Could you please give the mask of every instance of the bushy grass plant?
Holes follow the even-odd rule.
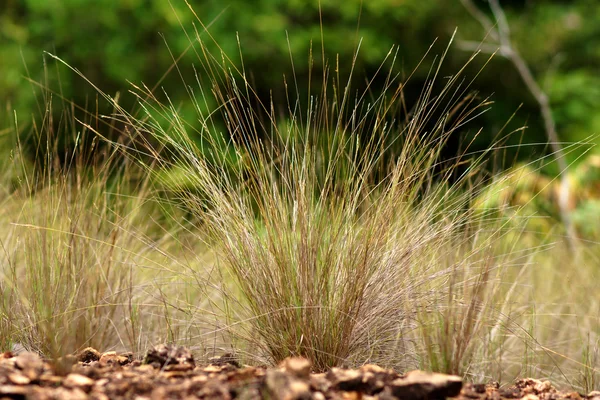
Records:
[[[171,260],[155,249],[164,235],[152,220],[151,187],[149,178],[128,160],[115,157],[115,150],[104,146],[98,148],[96,136],[74,120],[68,108],[64,113],[64,121],[56,126],[50,119],[52,105],[50,101],[41,126],[32,125],[32,134],[46,156],[35,158],[35,164],[27,164],[29,149],[25,149],[18,143],[4,164],[5,178],[2,182],[0,245],[0,342],[4,350],[25,348],[55,360],[88,346],[104,350],[117,349],[141,352],[147,347],[147,340],[162,340],[164,329],[156,336],[149,330],[152,321],[163,320],[159,311],[161,303],[153,288],[154,281],[164,275],[161,260]],[[60,135],[72,135],[77,146],[66,153],[69,159],[59,160],[57,149]],[[18,137],[19,124],[15,123],[13,137]]]
[[[494,203],[526,168],[495,175],[484,161],[502,147],[472,154],[467,142],[454,158],[448,158],[445,146],[450,136],[466,133],[490,103],[471,89],[473,79],[463,67],[453,76],[438,76],[445,54],[431,63],[430,78],[418,99],[409,103],[402,90],[411,77],[398,70],[396,49],[392,49],[377,74],[385,76],[383,90],[371,88],[372,79],[361,84],[352,64],[347,69],[327,59],[324,47],[319,58],[309,54],[309,65],[319,65],[307,98],[301,98],[293,80],[286,79],[287,109],[282,111],[273,99],[259,98],[245,71],[230,60],[207,31],[187,33],[200,65],[193,85],[185,83],[197,112],[197,121],[186,121],[169,98],[142,85],[132,87],[143,113],[134,115],[119,107],[117,100],[97,89],[115,109],[109,124],[122,127],[123,140],[117,141],[90,180],[75,163],[63,170],[44,162],[44,172],[5,199],[13,209],[3,264],[0,336],[58,356],[86,345],[141,347],[142,329],[155,329],[146,336],[203,348],[209,344],[214,352],[232,350],[244,355],[245,362],[275,364],[289,356],[307,356],[316,372],[335,366],[375,363],[403,370],[417,368],[464,375],[475,381],[497,379],[505,382],[519,376],[549,377],[562,384],[590,389],[596,381],[597,340],[594,319],[600,307],[581,292],[565,289],[564,281],[581,288],[594,281],[596,250],[592,246],[574,256],[555,235],[528,232],[530,219],[518,204],[514,213],[507,213],[506,204]],[[162,223],[178,230],[158,229],[160,245],[146,236],[156,229],[141,206],[157,192],[161,190]],[[80,127],[102,139],[109,136],[88,122]],[[144,177],[136,181],[136,164],[143,165]],[[113,325],[116,320],[126,320],[126,327]],[[147,305],[157,312],[140,312]],[[122,168],[113,178],[109,171]]]
[[[329,66],[323,52],[322,84],[316,95],[304,100],[289,94],[288,115],[280,116],[274,105],[260,100],[242,72],[225,57],[214,57],[198,33],[193,44],[204,69],[198,76],[198,95],[190,88],[191,99],[197,104],[200,131],[182,119],[174,105],[160,101],[154,93],[143,88],[135,88],[145,115],[137,118],[120,109],[115,118],[127,125],[137,144],[121,148],[141,161],[149,154],[185,208],[192,211],[210,233],[210,245],[217,250],[219,264],[232,282],[221,283],[222,294],[213,302],[229,323],[228,333],[244,342],[246,351],[257,360],[276,363],[291,355],[308,357],[316,370],[372,362],[402,368],[414,365],[465,374],[472,360],[474,337],[498,328],[502,323],[486,324],[484,318],[496,318],[504,300],[497,285],[504,264],[493,243],[502,228],[469,207],[482,187],[478,172],[485,154],[471,154],[467,152],[446,162],[440,157],[449,135],[458,134],[490,103],[470,92],[470,80],[459,71],[454,77],[437,77],[440,60],[432,67],[430,80],[415,105],[408,108],[404,100],[402,75],[394,71],[396,59],[393,49],[378,74],[388,74],[382,94],[371,95],[369,86],[355,90],[352,65],[347,83],[340,81],[338,65]],[[217,101],[218,112],[205,113],[201,104]],[[420,329],[432,319],[439,319],[443,329]],[[205,157],[207,147],[213,149],[210,157]]]

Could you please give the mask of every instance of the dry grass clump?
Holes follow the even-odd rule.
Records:
[[[463,129],[488,103],[476,101],[460,71],[439,86],[436,64],[418,102],[409,110],[404,101],[400,74],[393,72],[395,59],[391,51],[385,87],[380,96],[372,98],[367,90],[354,93],[351,76],[344,87],[336,76],[331,84],[326,59],[320,93],[309,98],[305,110],[299,97],[289,101],[289,114],[280,119],[273,106],[262,103],[244,77],[223,58],[212,58],[199,34],[194,42],[213,94],[209,96],[199,77],[201,98],[194,97],[202,130],[195,133],[172,105],[160,102],[151,91],[136,88],[146,116],[137,119],[120,109],[116,119],[126,123],[138,143],[123,149],[132,154],[151,155],[185,207],[193,212],[211,234],[210,246],[216,249],[222,271],[221,294],[212,304],[230,324],[225,327],[255,359],[276,363],[293,354],[309,358],[318,371],[337,365],[371,362],[402,368],[417,365],[463,374],[472,360],[474,338],[496,325],[484,323],[503,302],[499,289],[489,290],[510,254],[497,258],[493,241],[501,230],[469,207],[481,187],[476,176],[483,155],[470,155],[442,163],[440,155],[449,136]],[[206,113],[199,103],[217,103],[227,134],[217,134],[219,124],[214,112]],[[439,335],[451,329],[460,331],[460,340],[447,340],[438,346]],[[433,317],[440,318],[445,330],[421,329]]]
[[[157,228],[150,217],[152,208],[148,203],[151,197],[149,182],[128,160],[116,159],[114,150],[90,147],[90,132],[75,125],[61,126],[56,133],[48,110],[43,126],[33,132],[40,144],[48,146],[45,159],[37,159],[36,165],[28,166],[20,161],[28,159],[20,145],[13,150],[12,166],[7,162],[7,170],[17,171],[2,182],[2,210],[0,232],[0,343],[5,351],[22,346],[52,358],[58,358],[91,345],[102,350],[115,349],[143,351],[148,341],[161,340],[164,330],[149,332],[153,324],[163,319],[157,309],[162,304],[151,296],[153,279],[158,279],[163,270],[159,265],[172,259],[154,249],[164,235]],[[71,128],[76,136],[76,146],[66,160],[59,161],[57,150],[58,135],[67,135]],[[69,115],[65,112],[65,120],[73,122]]]

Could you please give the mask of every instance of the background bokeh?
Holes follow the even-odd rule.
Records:
[[[51,52],[76,68],[109,95],[121,94],[120,103],[127,109],[134,110],[136,100],[127,94],[129,82],[162,88],[185,115],[194,116],[186,85],[195,85],[194,66],[198,67],[198,58],[190,49],[178,64],[183,78],[174,70],[161,79],[176,58],[188,49],[194,26],[202,29],[184,0],[2,0],[0,4],[0,97],[2,128],[10,127],[16,114],[24,132],[31,120],[42,116],[46,100],[31,80],[57,92],[56,99],[63,98],[91,111],[108,112],[102,102],[96,103],[96,92],[78,76],[43,53]],[[354,76],[363,80],[373,75],[393,45],[398,45],[398,66],[407,76],[415,69],[431,44],[438,39],[430,54],[416,71],[405,92],[409,103],[419,95],[435,56],[442,53],[454,30],[458,28],[457,39],[449,53],[441,76],[455,73],[473,53],[460,47],[464,41],[482,41],[486,33],[481,26],[465,9],[459,0],[350,0],[346,1],[320,0],[326,56],[331,62],[338,56],[342,76],[349,74],[353,54],[360,39],[361,43]],[[550,99],[560,139],[567,142],[583,140],[600,132],[600,73],[600,6],[596,0],[552,1],[501,1],[508,18],[514,43]],[[290,80],[292,55],[299,90],[308,87],[308,58],[311,41],[316,53],[321,53],[319,1],[229,0],[189,0],[190,5],[225,52],[235,60],[239,60],[238,37],[241,44],[245,69],[259,94],[265,101],[271,96],[282,105],[285,100],[284,74]],[[477,121],[484,128],[474,146],[486,149],[502,126],[517,112],[506,131],[528,126],[524,134],[513,135],[513,143],[542,143],[547,142],[537,104],[512,64],[499,55],[488,63],[474,85],[482,97],[491,96],[494,106]],[[514,152],[521,159],[534,159],[550,151],[547,146],[541,145]],[[483,55],[470,67],[474,75],[488,58]],[[491,16],[487,2],[478,0],[476,4]],[[386,74],[380,74],[380,80],[373,84],[380,87]],[[569,157],[573,162],[580,153],[574,152]],[[315,57],[316,69],[321,57]]]

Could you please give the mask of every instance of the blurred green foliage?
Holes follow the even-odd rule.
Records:
[[[517,227],[526,220],[526,232],[523,236],[524,241],[529,235],[546,237],[551,232],[565,235],[565,229],[561,220],[558,199],[560,191],[560,180],[551,178],[540,173],[540,169],[531,165],[517,165],[508,169],[502,174],[496,177],[495,181],[489,184],[474,203],[474,208],[481,211],[494,210],[505,220],[508,227]],[[580,238],[596,241],[600,240],[600,156],[593,155],[586,158],[566,174],[572,190],[568,199],[568,207],[573,224],[577,234]]]
[[[431,44],[438,38],[438,44],[417,70],[406,89],[409,104],[418,97],[435,54],[440,54],[455,28],[459,28],[457,44],[464,40],[481,41],[486,33],[457,0],[352,0],[340,2],[334,0],[248,1],[189,0],[193,13],[184,0],[2,0],[0,7],[0,102],[5,110],[0,129],[12,122],[11,110],[16,110],[22,121],[42,114],[45,99],[33,90],[26,76],[92,112],[96,111],[96,92],[77,75],[42,53],[47,51],[57,55],[77,69],[109,95],[122,94],[120,102],[127,109],[135,109],[135,98],[127,95],[128,81],[157,88],[158,95],[163,89],[176,106],[193,121],[194,111],[185,85],[196,86],[193,65],[200,61],[188,48],[195,29],[203,30],[194,14],[209,28],[209,32],[226,54],[239,63],[238,37],[241,44],[245,70],[261,98],[267,101],[272,96],[282,107],[286,100],[284,74],[290,91],[294,92],[292,74],[294,70],[300,94],[308,87],[310,47],[314,54],[313,88],[318,88],[321,60],[321,20],[326,58],[333,67],[339,58],[341,82],[350,74],[353,53],[361,43],[354,74],[359,84],[374,74],[392,46],[397,43],[400,69],[408,76],[418,64]],[[598,101],[600,97],[600,6],[596,0],[540,1],[502,1],[512,30],[513,40],[550,97],[562,141],[580,140],[600,132]],[[516,135],[511,141],[533,143],[546,141],[537,105],[513,66],[497,55],[486,67],[475,85],[482,97],[491,95],[496,104],[476,123],[485,128],[474,144],[475,148],[486,148],[513,113],[522,105],[507,131],[528,125],[523,137]],[[452,75],[472,54],[453,45],[444,68],[443,75]],[[549,150],[539,145],[518,153],[521,158],[539,157]],[[486,61],[485,55],[469,69],[472,77]],[[178,71],[174,69],[161,80],[176,58],[183,54]],[[456,152],[460,137],[448,149],[449,154]],[[486,1],[476,1],[481,9],[489,13]],[[99,101],[98,112],[106,113],[111,111]],[[372,87],[381,88],[385,74]],[[570,154],[572,161],[579,154]]]
[[[107,94],[118,97],[126,110],[139,110],[135,97],[129,94],[130,82],[136,85],[146,84],[164,102],[166,93],[181,115],[193,124],[197,119],[187,86],[197,89],[195,71],[202,71],[202,63],[191,44],[195,29],[203,33],[203,23],[210,34],[202,33],[202,39],[209,43],[213,40],[240,67],[242,49],[244,70],[260,98],[267,103],[271,98],[285,112],[287,90],[294,98],[296,90],[305,100],[311,76],[311,94],[319,93],[322,67],[321,46],[334,78],[344,85],[351,71],[353,56],[359,47],[354,73],[353,89],[358,90],[375,74],[394,44],[398,46],[397,72],[412,76],[404,91],[409,106],[418,98],[436,55],[441,54],[456,27],[459,32],[443,66],[442,76],[454,75],[473,53],[460,44],[482,41],[486,33],[457,0],[350,0],[343,2],[332,0],[227,0],[188,0],[193,12],[183,0],[0,0],[0,148],[3,160],[8,160],[15,143],[10,133],[16,125],[28,140],[36,137],[33,121],[44,127],[40,120],[56,113],[53,124],[70,125],[64,120],[95,120],[68,105],[69,100],[93,115],[111,113],[111,108],[99,98],[97,92],[79,76],[44,53],[49,52],[68,62]],[[560,138],[566,142],[586,140],[599,141],[600,125],[600,3],[596,0],[553,1],[501,0],[509,22],[513,41],[543,89],[549,96]],[[485,128],[472,144],[471,150],[486,149],[509,119],[504,134],[527,125],[526,131],[513,135],[507,144],[542,143],[508,150],[501,167],[509,167],[512,160],[532,160],[550,154],[538,107],[511,63],[497,55],[485,67],[474,85],[482,99],[490,95],[495,105],[451,140],[446,153],[452,157],[463,142],[469,142],[479,127]],[[495,205],[537,216],[531,230],[545,232],[556,228],[559,218],[556,203],[556,181],[534,169],[500,191]],[[600,195],[597,157],[579,157],[587,148],[582,146],[567,155],[574,164],[569,176],[573,183],[572,218],[580,235],[590,238],[600,237],[598,218]],[[467,76],[475,77],[488,58],[484,54],[468,67]],[[373,94],[384,85],[385,72],[372,82]],[[473,1],[491,17],[486,0]],[[103,134],[119,131],[98,125]],[[431,43],[437,41],[429,56],[423,59]],[[545,166],[546,175],[557,171]],[[314,64],[309,64],[311,50]],[[172,68],[175,58],[178,68]]]

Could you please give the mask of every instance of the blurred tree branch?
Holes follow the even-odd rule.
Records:
[[[565,226],[570,244],[573,246],[576,239],[576,234],[570,217],[569,202],[571,192],[567,171],[569,167],[560,141],[557,132],[548,97],[537,82],[527,64],[510,40],[510,28],[506,16],[498,0],[487,0],[495,19],[495,23],[470,0],[460,0],[463,5],[473,18],[477,20],[488,33],[486,37],[491,38],[495,43],[480,43],[469,41],[460,42],[459,46],[466,50],[475,50],[490,53],[498,52],[504,57],[511,61],[519,73],[528,90],[532,94],[539,106],[543,120],[546,134],[554,156],[560,170],[560,186],[558,203],[562,220]]]

